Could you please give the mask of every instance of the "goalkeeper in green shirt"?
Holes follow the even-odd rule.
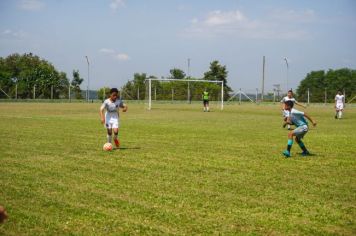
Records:
[[[206,90],[205,90],[202,95],[204,108],[204,112],[209,112],[209,92]]]

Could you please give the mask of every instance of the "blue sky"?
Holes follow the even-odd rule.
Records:
[[[271,90],[274,84],[280,84],[286,89],[287,71],[284,58],[288,59],[289,65],[288,78],[290,87],[295,88],[310,70],[335,69],[346,67],[356,69],[356,0],[300,0],[296,1],[260,0],[225,0],[219,1],[189,0],[86,0],[0,0],[0,56],[5,57],[12,53],[20,53],[31,52],[52,62],[58,70],[66,72],[71,80],[73,69],[79,69],[81,75],[85,80],[82,87],[86,87],[87,73],[86,54],[90,61],[90,88],[95,89],[103,86],[120,87],[137,72],[142,72],[159,77],[168,75],[171,68],[179,68],[187,72],[187,59],[191,58],[191,75],[200,78],[208,69],[210,61],[219,60],[221,64],[226,65],[229,72],[228,83],[235,90],[241,88],[249,92],[261,87],[262,67],[262,57],[266,56],[266,89]]]

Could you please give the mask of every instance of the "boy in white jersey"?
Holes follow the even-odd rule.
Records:
[[[345,99],[344,95],[342,95],[341,91],[338,91],[337,95],[335,97],[335,108],[336,110],[335,119],[341,119],[342,117],[342,113],[345,106]]]
[[[126,104],[124,104],[122,100],[118,98],[118,89],[113,87],[110,91],[110,97],[104,101],[100,108],[100,114],[101,122],[103,125],[104,123],[107,130],[107,142],[111,144],[112,138],[112,134],[114,131],[114,141],[117,148],[119,148],[120,144],[118,137],[119,125],[119,108],[122,108],[122,112],[126,112],[128,108]],[[105,109],[106,111],[104,116],[104,113]]]
[[[306,108],[306,106],[297,102],[295,98],[293,96],[293,91],[291,90],[289,90],[287,94],[287,96],[283,97],[284,98],[280,101],[281,103],[282,115],[283,113],[284,121],[283,128],[287,125],[288,130],[290,130],[290,124],[288,124],[286,123],[287,119],[289,116],[289,110],[288,112],[285,108],[285,102],[288,101],[292,101],[294,105],[295,104],[298,105],[304,108]]]
[[[316,123],[310,116],[303,112],[297,110],[293,108],[294,104],[291,100],[286,102],[285,103],[285,109],[290,112],[287,121],[290,124],[294,124],[297,128],[292,131],[291,130],[288,134],[288,141],[287,150],[283,151],[283,155],[286,157],[290,157],[291,156],[290,152],[293,144],[293,137],[295,137],[295,140],[303,151],[301,155],[306,156],[310,154],[309,152],[302,141],[303,136],[308,132],[308,123],[305,119],[305,117],[314,125],[312,126],[316,126]]]

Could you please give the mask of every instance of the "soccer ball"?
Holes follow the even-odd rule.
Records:
[[[109,151],[113,150],[113,147],[111,143],[105,143],[103,147],[104,152],[105,151]]]

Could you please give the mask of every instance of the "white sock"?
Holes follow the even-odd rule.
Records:
[[[209,111],[209,107],[207,107],[207,111]]]
[[[110,143],[112,142],[112,135],[107,135],[107,142]]]
[[[118,139],[118,135],[114,134],[114,140],[117,140]]]
[[[342,118],[342,111],[339,111],[339,119]]]

